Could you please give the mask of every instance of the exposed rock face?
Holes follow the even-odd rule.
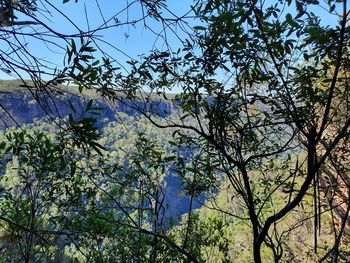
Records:
[[[0,93],[0,129],[4,129],[8,127],[12,127],[32,122],[36,119],[40,119],[48,116],[53,117],[62,117],[70,114],[75,115],[80,115],[84,114],[88,100],[75,95],[59,96],[55,96],[55,98],[48,97],[40,99],[40,105],[29,92],[22,91],[24,92],[6,92]],[[145,103],[141,101],[136,103],[126,99],[112,104],[103,100],[95,100],[92,107],[100,107],[98,118],[107,118],[112,121],[116,119],[115,112],[123,112],[129,115],[134,115],[139,113],[136,108],[151,112],[159,116],[167,116],[171,114],[176,107],[171,102],[158,100]]]

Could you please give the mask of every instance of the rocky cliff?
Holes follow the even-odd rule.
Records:
[[[81,95],[74,92],[68,92],[64,94],[56,92],[49,94],[39,94],[31,93],[28,89],[19,87],[20,81],[6,81],[0,80],[0,129],[2,129],[32,122],[36,119],[40,119],[49,116],[54,118],[66,116],[70,114],[77,115],[84,114],[88,101],[93,98],[93,107],[101,108],[99,118],[107,118],[111,121],[115,120],[117,112],[122,112],[131,115],[139,114],[138,108],[146,111],[150,111],[159,116],[168,116],[177,108],[172,102],[159,99],[145,102],[144,101],[134,102],[126,99],[122,99],[115,102],[109,102],[103,99],[99,99],[95,97]]]

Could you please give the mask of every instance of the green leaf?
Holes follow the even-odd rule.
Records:
[[[91,108],[93,104],[93,100],[89,100],[89,103],[88,101],[87,106],[85,112],[88,112]]]
[[[206,28],[202,26],[194,26],[193,29],[196,30],[206,30]]]
[[[76,45],[74,39],[72,39],[71,42],[71,49],[72,53],[76,53]]]
[[[289,12],[286,16],[286,19],[287,23],[293,27],[297,27],[299,26],[297,22],[294,21],[291,14]]]

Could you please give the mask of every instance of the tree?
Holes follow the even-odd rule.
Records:
[[[320,226],[319,214],[323,213],[320,203],[320,174],[325,165],[342,141],[347,141],[350,123],[348,114],[339,119],[340,107],[348,98],[348,85],[340,79],[339,72],[348,70],[349,13],[346,1],[327,1],[323,6],[317,1],[300,1],[296,0],[269,4],[256,1],[196,1],[194,7],[195,16],[200,19],[201,25],[194,27],[196,33],[184,41],[184,48],[177,51],[154,51],[140,62],[132,61],[132,73],[124,77],[117,76],[117,83],[110,88],[110,97],[114,99],[120,98],[116,90],[125,94],[136,101],[146,97],[145,104],[150,100],[150,92],[165,96],[166,91],[181,87],[181,94],[177,95],[174,103],[182,108],[183,114],[180,122],[164,125],[158,124],[144,107],[135,106],[156,126],[166,128],[172,127],[193,131],[197,136],[177,134],[177,139],[194,143],[206,151],[202,161],[209,160],[210,168],[223,172],[244,204],[252,229],[255,262],[262,262],[260,253],[262,245],[270,246],[276,262],[280,260],[283,254],[282,238],[285,233],[278,230],[279,222],[304,201],[307,194],[313,194],[315,252],[317,248],[317,233]],[[324,26],[321,19],[313,12],[312,8],[322,8],[339,19],[336,26]],[[331,135],[326,132],[330,126],[334,130]],[[321,80],[325,84],[323,89],[318,85]],[[202,165],[202,174],[206,173],[206,168]],[[152,114],[159,113],[156,107]],[[326,209],[334,210],[332,205]]]
[[[96,192],[92,186],[82,177],[82,173],[78,171],[81,166],[79,162],[85,155],[77,150],[66,136],[56,136],[33,129],[30,131],[8,131],[2,139],[1,146],[2,165],[6,166],[1,175],[1,194],[0,198],[2,255],[1,262],[41,262],[55,258],[62,253],[62,245],[76,235],[68,226],[74,214],[78,214],[82,211],[80,207],[89,202]]]

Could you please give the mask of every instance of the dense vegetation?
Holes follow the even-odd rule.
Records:
[[[145,118],[118,113],[119,121],[109,123],[103,130],[97,142],[105,148],[102,155],[94,151],[79,149],[70,134],[60,131],[57,126],[43,121],[24,126],[20,129],[10,129],[1,134],[1,151],[3,162],[1,181],[1,232],[2,262],[21,262],[26,260],[33,262],[106,262],[187,260],[182,251],[183,245],[196,260],[206,262],[252,262],[252,241],[249,235],[250,228],[248,219],[239,204],[231,201],[234,194],[227,180],[220,181],[221,176],[216,180],[204,184],[205,178],[196,183],[193,172],[193,165],[187,164],[186,172],[181,170],[173,154],[179,149],[170,143],[165,143],[171,136],[172,131],[165,133],[160,129],[156,129]],[[318,257],[313,253],[312,238],[312,198],[306,198],[293,215],[279,226],[287,229],[283,243],[287,252],[284,259],[288,261],[301,262],[313,261]],[[181,176],[183,184],[181,188],[194,198],[200,193],[207,193],[207,200],[203,207],[184,216],[180,223],[173,224],[178,221],[165,213],[175,200],[167,200],[168,205],[164,200],[166,194],[172,194],[166,188],[164,177],[170,169],[174,176]],[[327,212],[322,217],[323,222],[321,254],[326,253],[332,244],[331,217]],[[346,241],[341,248],[341,255],[345,261],[349,254]],[[264,247],[264,258],[268,261],[273,261],[273,255]],[[257,191],[266,191],[263,181],[258,182],[262,184]],[[217,191],[208,191],[217,185]],[[185,157],[190,160],[194,152]],[[257,173],[255,180],[260,180]],[[179,198],[173,193],[172,198]]]
[[[83,262],[166,261],[194,259],[201,262],[252,262],[252,240],[248,234],[251,228],[249,219],[224,173],[216,172],[216,176],[195,174],[194,170],[199,164],[200,158],[195,147],[188,151],[189,143],[183,144],[182,153],[171,137],[176,130],[155,128],[145,117],[117,112],[117,120],[112,122],[105,120],[105,127],[94,129],[96,144],[104,147],[95,151],[91,148],[80,149],[68,128],[59,129],[56,124],[44,119],[17,129],[11,128],[1,134],[2,173],[1,180],[1,213],[3,222],[1,226],[2,262]],[[312,221],[313,217],[312,200],[311,196],[305,198],[292,215],[278,225],[284,231],[282,247],[286,252],[282,261],[293,262],[314,262],[326,253],[333,246],[332,216],[328,211],[322,214],[322,228],[319,239],[320,244],[318,254],[313,251]],[[177,195],[176,189],[193,198],[189,202],[201,202],[203,198],[195,199],[201,194],[205,194],[207,198],[202,207],[185,214],[179,222],[175,214],[166,213],[178,202],[188,202]],[[268,178],[283,177],[279,172],[281,162],[272,164],[275,174],[267,175],[257,171],[252,179],[255,183],[255,190],[262,197],[271,186]],[[282,203],[276,198],[263,210],[266,215],[272,207],[283,206],[286,193],[290,193],[290,185],[286,182],[276,196],[282,199]],[[167,188],[167,177],[181,177],[182,184],[172,191]],[[340,250],[340,256],[345,262],[349,256],[348,240],[346,235]],[[265,246],[262,257],[268,262],[273,260],[273,255]],[[158,123],[168,123],[165,119],[158,117]],[[190,254],[184,255],[183,247]],[[176,113],[170,119],[176,121]],[[300,180],[296,178],[294,183],[298,184]],[[232,198],[238,199],[232,203]],[[92,124],[97,120],[91,119]]]
[[[349,72],[350,15],[347,0],[327,0],[322,2],[310,0],[263,1],[207,0],[186,1],[190,10],[183,15],[172,9],[170,1],[136,0],[120,7],[112,16],[96,2],[98,17],[90,18],[88,12],[89,4],[84,5],[86,30],[76,23],[66,6],[80,4],[65,0],[61,5],[45,1],[13,1],[1,0],[0,34],[2,72],[20,79],[22,86],[47,114],[49,120],[5,131],[1,136],[0,148],[2,156],[0,214],[1,238],[4,262],[169,262],[348,262],[350,225],[349,142],[350,121]],[[109,36],[126,26],[125,39],[139,25],[153,33],[155,41],[151,50],[135,59],[122,52]],[[179,221],[170,216],[173,196],[167,191],[173,182],[168,178],[177,178],[177,186],[188,199],[188,210]],[[28,39],[48,50],[48,54],[63,53],[63,67],[52,65],[42,54],[36,55]],[[101,115],[100,102],[102,98],[118,116],[102,127],[95,117]],[[56,28],[50,19],[50,15],[62,17],[76,33],[67,32],[69,28]],[[63,88],[67,83],[74,86],[74,96],[89,98],[83,103],[65,99],[71,88]],[[116,105],[126,105],[137,115],[129,116],[117,111]],[[60,103],[65,104],[70,114],[60,114]],[[10,111],[2,104],[2,111],[12,118]],[[202,208],[195,209],[195,202],[202,202]],[[164,110],[163,105],[171,105],[171,110]],[[120,54],[127,58],[123,62]]]
[[[39,122],[17,129],[10,129],[1,135],[1,146],[3,161],[1,181],[1,213],[3,221],[1,226],[2,262],[19,262],[23,261],[40,262],[69,262],[73,261],[104,262],[119,262],[151,259],[153,242],[157,242],[166,248],[162,239],[157,241],[157,235],[147,236],[158,228],[160,236],[167,222],[162,223],[165,212],[164,204],[165,185],[164,176],[170,168],[170,161],[166,159],[165,153],[170,151],[169,145],[158,146],[157,141],[163,141],[169,134],[159,133],[146,124],[142,118],[126,116],[119,112],[120,121],[111,123],[103,129],[103,133],[96,143],[104,145],[103,155],[100,151],[81,150],[77,146],[77,141],[65,132],[60,132],[55,124],[50,125],[44,122]]]

